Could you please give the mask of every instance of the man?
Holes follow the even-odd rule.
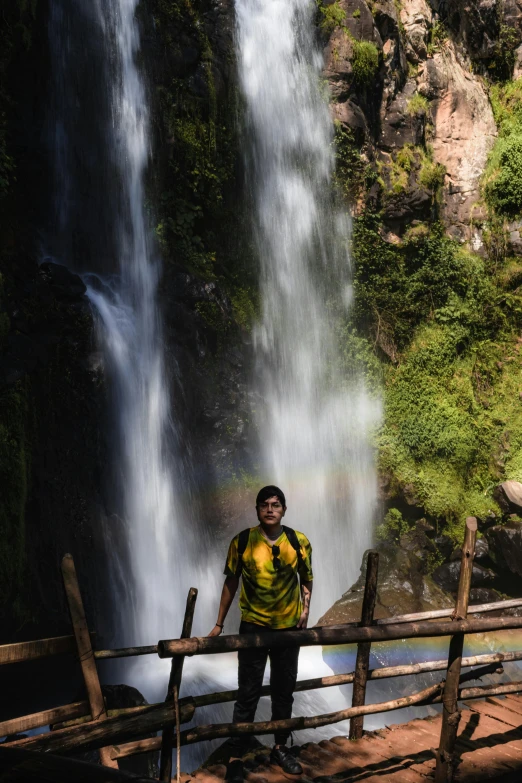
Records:
[[[224,623],[242,577],[240,601],[241,616],[240,633],[258,633],[301,629],[307,626],[313,581],[310,543],[302,533],[284,527],[281,522],[286,512],[286,501],[283,492],[277,486],[267,486],[260,490],[256,499],[256,508],[259,525],[237,535],[230,544],[224,573],[226,577],[222,592],[217,621],[209,636],[217,636],[223,632]],[[238,695],[233,714],[233,722],[253,722],[259,701],[266,661],[270,657],[270,682],[273,720],[290,718],[297,675],[299,647],[244,650],[238,651]],[[286,747],[290,731],[275,732],[275,744],[270,757],[271,762],[282,767],[283,771],[292,774],[302,774],[302,767]],[[239,757],[245,752],[248,738],[232,738],[230,744],[232,752],[227,772],[227,781],[237,783],[243,779],[243,764]]]

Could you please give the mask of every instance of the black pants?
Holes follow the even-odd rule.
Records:
[[[272,649],[262,649],[240,650],[238,654],[238,695],[233,714],[233,722],[253,722],[260,695],[267,659],[269,656],[271,666],[270,685],[272,708],[272,720],[291,718],[293,699],[293,693],[297,678],[299,647],[278,648]],[[239,633],[258,633],[275,632],[271,628],[241,621]],[[248,737],[231,738],[230,747],[239,754],[248,744]],[[276,744],[286,744],[291,731],[283,731],[274,734]],[[287,630],[296,630],[294,628],[276,630],[282,634]]]

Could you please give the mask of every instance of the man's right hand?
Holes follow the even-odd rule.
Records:
[[[215,625],[214,627],[208,635],[208,637],[215,637],[220,635],[223,631],[223,630],[219,625]]]

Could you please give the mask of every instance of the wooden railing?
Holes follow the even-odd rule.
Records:
[[[464,635],[485,632],[522,628],[522,617],[468,618],[468,614],[484,613],[522,606],[522,598],[468,607],[477,526],[475,518],[467,518],[456,607],[377,620],[373,619],[378,573],[378,554],[371,552],[368,559],[361,622],[279,633],[241,634],[212,637],[190,637],[197,595],[193,587],[189,592],[182,632],[179,639],[164,640],[153,646],[94,651],[92,645],[94,636],[88,632],[72,556],[66,555],[62,562],[62,573],[75,635],[0,646],[0,665],[75,652],[81,665],[87,694],[87,700],[0,722],[0,737],[52,724],[54,730],[39,735],[13,741],[5,745],[64,754],[98,748],[102,764],[115,767],[119,758],[161,749],[160,780],[169,781],[172,773],[172,751],[176,747],[178,772],[180,746],[212,739],[267,734],[277,731],[317,728],[350,719],[350,738],[362,737],[364,716],[408,707],[443,703],[441,738],[437,754],[435,782],[442,783],[452,780],[455,767],[455,744],[460,714],[458,701],[522,692],[522,681],[471,687],[465,683],[499,671],[503,663],[522,660],[522,651],[462,657]],[[358,644],[355,672],[300,681],[296,684],[296,692],[353,683],[352,705],[342,710],[320,715],[261,722],[215,724],[180,730],[180,726],[191,721],[197,709],[208,705],[235,701],[237,690],[178,698],[185,655],[217,654],[244,649],[291,646],[334,645]],[[117,710],[105,710],[95,660],[155,653],[172,661],[166,699],[163,703]],[[449,659],[369,670],[370,644],[395,640],[450,636]],[[447,674],[443,680],[411,695],[374,704],[364,704],[367,681],[445,670]],[[161,736],[143,739],[139,738],[160,730]],[[462,675],[462,667],[480,667]],[[270,688],[264,687],[261,694],[267,695]]]

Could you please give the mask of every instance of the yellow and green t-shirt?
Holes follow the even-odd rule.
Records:
[[[273,542],[269,542],[261,533],[259,527],[250,528],[248,544],[242,557],[242,583],[239,603],[243,620],[252,623],[273,628],[286,628],[296,626],[302,612],[301,595],[298,574],[302,582],[312,581],[313,577],[311,561],[312,551],[311,545],[305,535],[296,530],[296,535],[301,548],[302,562],[300,563],[295,550],[284,532]],[[238,564],[239,533],[230,543],[224,572],[226,576],[235,576]],[[272,545],[279,546],[280,569],[275,569]]]

